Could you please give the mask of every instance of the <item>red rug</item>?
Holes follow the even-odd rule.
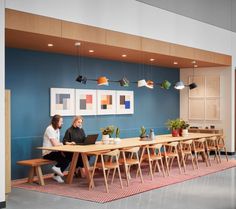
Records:
[[[153,182],[151,179],[151,177],[148,173],[146,168],[142,168],[144,180],[144,183],[142,184],[139,177],[131,179],[130,185],[128,188],[125,179],[123,179],[123,188],[122,190],[117,176],[111,186],[109,183],[109,189],[110,191],[108,195],[105,188],[104,181],[101,175],[95,176],[95,186],[96,186],[93,190],[89,190],[85,179],[75,178],[72,185],[60,184],[56,182],[50,178],[45,180],[45,186],[40,186],[34,183],[33,184],[25,183],[13,186],[13,187],[45,193],[63,196],[96,202],[103,203],[134,195],[140,193],[166,186],[199,177],[234,167],[236,167],[236,160],[231,160],[228,162],[224,159],[221,164],[217,164],[212,159],[212,166],[207,168],[204,162],[199,163],[199,170],[192,170],[191,164],[187,165],[187,169],[186,173],[180,174],[178,169],[175,165],[171,170],[170,176],[164,178],[161,173],[155,173]]]

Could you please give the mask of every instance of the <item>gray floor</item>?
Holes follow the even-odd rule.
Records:
[[[98,209],[131,209],[139,208],[146,209],[155,209],[159,208],[164,209],[218,209],[236,209],[236,168],[232,168],[227,170],[185,182],[172,185],[140,194],[130,197],[108,203],[101,204],[75,199],[41,193],[28,191],[20,189],[13,189],[12,193],[9,196],[7,202],[7,209],[40,209],[44,208],[51,209],[70,209],[81,208],[85,209],[89,208]]]

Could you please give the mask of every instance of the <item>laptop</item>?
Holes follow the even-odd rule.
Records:
[[[84,141],[84,143],[79,143],[76,145],[88,145],[95,144],[95,143],[97,139],[99,134],[90,134],[92,135],[87,135],[87,136]]]

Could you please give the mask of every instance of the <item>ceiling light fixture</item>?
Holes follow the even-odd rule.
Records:
[[[46,44],[49,46],[47,47],[51,47],[55,46],[51,43]]]
[[[122,54],[122,57],[127,57],[127,55],[126,54]]]
[[[175,89],[180,90],[184,89],[185,87],[184,83],[181,81],[180,81],[176,83],[174,87]]]
[[[95,51],[91,49],[90,48],[89,53],[93,53]]]
[[[154,58],[150,58],[150,60],[152,63],[155,59]]]
[[[176,61],[173,62],[174,65],[178,65],[178,62]]]

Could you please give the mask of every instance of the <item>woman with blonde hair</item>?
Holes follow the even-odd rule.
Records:
[[[82,127],[83,121],[84,120],[82,116],[75,116],[73,119],[71,127],[67,129],[63,139],[63,144],[68,145],[70,145],[83,144],[86,138],[86,136],[84,131]],[[85,171],[81,155],[79,155],[76,168],[81,168],[81,176],[83,176],[85,175]],[[70,152],[66,153],[67,158],[71,160],[73,155],[73,153],[68,153]]]

